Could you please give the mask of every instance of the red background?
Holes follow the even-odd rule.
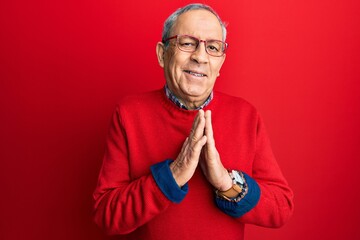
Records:
[[[106,239],[91,221],[91,196],[100,166],[108,124],[117,99],[125,93],[152,90],[163,86],[164,78],[155,56],[155,44],[159,40],[163,21],[174,10],[190,1],[161,0],[143,1],[45,1],[39,0],[29,1],[13,0],[0,2],[0,158],[1,162],[0,239]],[[295,213],[289,223],[280,229],[266,229],[249,225],[246,236],[250,239],[359,239],[360,208],[359,204],[360,136],[360,25],[360,5],[358,0],[304,0],[294,1],[272,0],[232,1],[228,0],[205,2],[213,6],[228,24],[230,47],[216,89],[248,99],[262,112],[272,141],[273,149],[286,177],[295,192]]]

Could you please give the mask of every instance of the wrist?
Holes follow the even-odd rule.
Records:
[[[243,174],[244,173],[234,170],[230,171],[229,170],[229,175],[232,180],[232,186],[228,189],[224,191],[219,190],[221,189],[216,190],[216,195],[221,198],[231,201],[237,202],[241,200],[247,193],[248,191],[248,187]]]
[[[223,180],[221,184],[220,183],[219,187],[216,187],[216,189],[218,189],[220,191],[226,191],[233,187],[233,181],[231,177],[226,169],[224,169],[225,171],[222,178]]]
[[[175,161],[173,161],[169,166],[170,172],[171,172],[174,179],[177,184],[180,188],[184,186],[184,185],[188,182],[184,180],[177,165]]]
[[[152,175],[157,185],[160,189],[163,194],[171,201],[176,203],[180,203],[185,197],[188,191],[188,185],[186,184],[180,188],[177,184],[172,174],[170,169],[170,165],[173,161],[169,159],[168,160],[155,164],[150,167]]]

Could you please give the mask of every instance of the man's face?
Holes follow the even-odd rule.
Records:
[[[220,69],[225,59],[225,55],[218,57],[211,56],[206,53],[204,43],[200,43],[197,49],[194,53],[185,52],[180,50],[176,47],[176,39],[170,40],[168,48],[165,48],[160,42],[158,45],[158,54],[160,66],[163,67],[167,84],[171,91],[184,103],[190,108],[195,108],[202,104],[210,94],[214,86],[216,78],[219,76]],[[216,40],[222,40],[222,29],[217,17],[210,12],[205,10],[191,10],[179,16],[172,29],[170,36],[181,34],[186,35],[190,35],[203,40],[215,39]]]

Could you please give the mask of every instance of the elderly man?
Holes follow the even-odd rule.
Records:
[[[244,225],[248,223],[269,227],[278,227],[284,224],[292,213],[293,205],[293,194],[282,174],[273,155],[262,120],[255,108],[242,99],[213,91],[214,85],[226,55],[226,28],[217,14],[209,6],[198,4],[191,4],[176,11],[165,21],[162,42],[157,43],[156,50],[159,63],[164,70],[166,83],[163,89],[134,96],[125,96],[119,103],[114,114],[107,141],[107,146],[95,194],[94,218],[97,224],[104,228],[107,233],[119,235],[119,239],[152,239],[156,240],[187,239],[244,239]]]

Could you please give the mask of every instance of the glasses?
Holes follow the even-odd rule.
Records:
[[[201,40],[195,37],[188,35],[176,35],[165,39],[164,43],[172,39],[176,39],[176,44],[179,50],[186,52],[192,53],[196,51],[201,42],[204,42],[206,52],[210,55],[216,57],[220,57],[224,55],[228,46],[228,44],[222,41],[218,40]]]

